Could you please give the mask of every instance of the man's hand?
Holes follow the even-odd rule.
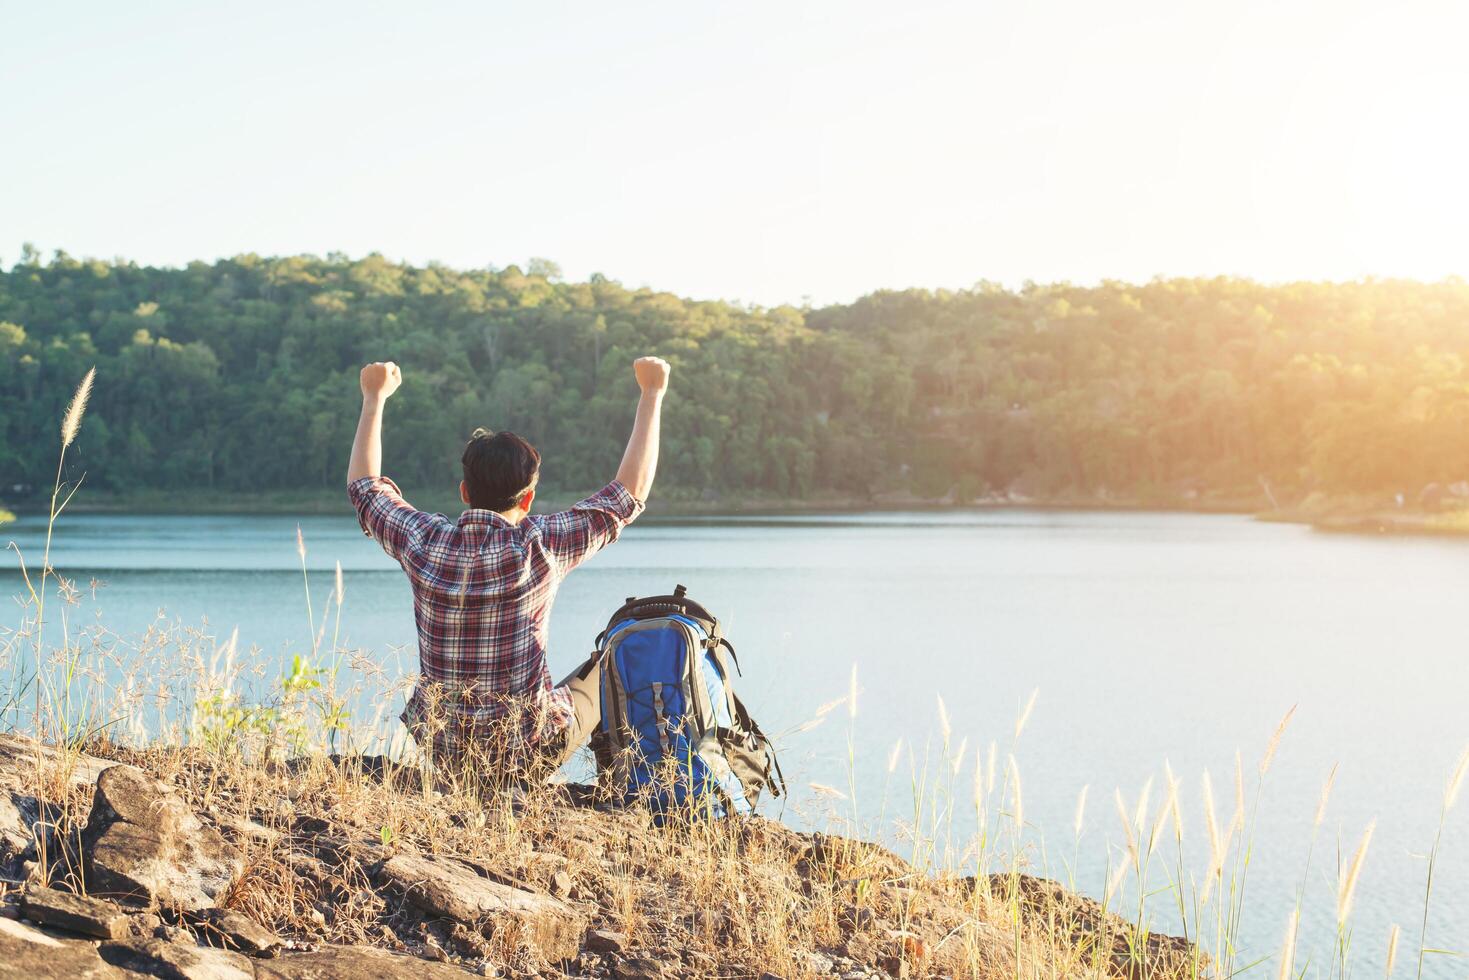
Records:
[[[654,356],[647,356],[636,359],[633,366],[638,384],[644,393],[654,394],[664,392],[668,385],[670,366],[664,359]]]
[[[634,361],[634,373],[642,391],[637,408],[633,429],[617,475],[617,479],[637,500],[646,501],[656,470],[659,451],[662,397],[668,386],[670,367],[666,361],[655,356],[645,356]]]
[[[402,383],[401,371],[395,362],[374,362],[365,366],[360,373],[360,384],[364,398],[375,398],[384,400],[393,394]]]

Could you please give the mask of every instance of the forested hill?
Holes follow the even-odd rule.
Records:
[[[613,281],[562,282],[550,262],[494,271],[404,266],[380,258],[242,257],[174,270],[57,257],[43,263],[29,249],[20,264],[0,274],[0,496],[49,488],[55,468],[57,421],[79,377],[95,363],[98,384],[73,457],[91,487],[115,490],[333,490],[341,483],[357,414],[357,371],[365,360],[396,359],[406,379],[386,415],[386,469],[406,487],[454,486],[462,442],[476,425],[519,431],[543,449],[545,486],[571,491],[595,487],[614,473],[630,423],[635,387],[628,364],[636,355],[658,352],[674,364],[659,493],[735,501],[748,494],[853,498],[896,492],[961,499],[1005,491],[1043,499],[1113,499],[1165,504],[1218,494],[1263,500],[1263,484],[1277,494],[1405,492],[1469,478],[1469,284],[1388,281],[1270,286],[1232,279],[1154,281],[1150,283],[874,293],[852,304],[811,310],[747,308],[625,287]]]

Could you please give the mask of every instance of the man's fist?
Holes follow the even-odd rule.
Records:
[[[385,399],[393,394],[403,382],[400,368],[393,362],[374,362],[367,365],[361,370],[360,383],[364,397],[374,397]]]
[[[670,371],[670,365],[661,358],[654,356],[647,356],[636,359],[633,366],[636,378],[641,389],[647,393],[657,393],[666,390],[668,383]]]

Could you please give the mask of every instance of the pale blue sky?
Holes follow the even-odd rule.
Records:
[[[250,251],[268,254],[340,251],[472,267],[549,256],[576,280],[598,271],[625,283],[759,303],[847,300],[875,288],[1182,275],[1245,274],[1269,280],[1394,275],[1433,278],[1469,272],[1469,59],[1462,54],[1469,4],[1146,0],[1015,3],[248,3],[0,3],[0,261],[13,263],[21,244],[168,265]]]

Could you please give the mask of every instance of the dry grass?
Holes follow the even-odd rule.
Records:
[[[1116,976],[1116,950],[1133,939],[1120,922],[1104,923],[1097,908],[1027,877],[926,875],[884,849],[839,835],[803,835],[772,821],[686,819],[658,827],[643,807],[604,811],[593,808],[588,790],[552,785],[533,793],[424,791],[418,771],[381,758],[315,756],[288,764],[240,764],[240,758],[183,746],[134,749],[96,738],[50,760],[50,766],[93,756],[139,766],[167,781],[243,852],[246,868],[221,903],[303,943],[363,943],[484,968],[560,975],[513,934],[481,935],[424,917],[373,886],[372,868],[399,851],[453,856],[491,877],[552,891],[561,873],[572,883],[567,899],[597,927],[622,932],[634,948],[665,951],[688,976],[745,976],[767,970],[791,978],[829,975],[831,956],[855,958],[884,972],[983,977]],[[50,854],[31,872],[34,878],[84,890],[70,854]],[[88,793],[73,785],[58,837],[73,837],[85,819]],[[43,766],[37,788],[59,786],[62,775]]]

